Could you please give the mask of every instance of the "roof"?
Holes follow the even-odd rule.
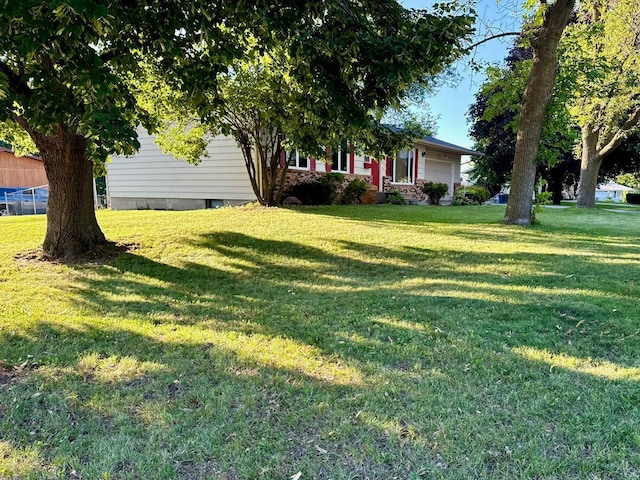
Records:
[[[28,158],[40,161],[42,161],[42,159],[40,156],[32,155],[24,155],[23,158]],[[15,155],[12,149],[3,147],[0,147],[0,152],[9,153]]]
[[[633,192],[637,190],[635,188],[622,185],[612,182],[603,184],[599,184],[597,188],[597,191],[628,191]]]
[[[417,143],[423,144],[437,150],[449,153],[454,153],[462,155],[483,155],[482,153],[474,150],[469,149],[447,142],[438,139],[430,136],[426,136],[422,138],[417,140]]]
[[[431,136],[424,136],[424,137],[415,139],[414,142],[429,147],[434,150],[446,153],[451,153],[463,155],[484,155],[480,152],[463,147],[441,140]],[[400,132],[403,130],[395,125],[387,124],[383,124],[394,132]]]

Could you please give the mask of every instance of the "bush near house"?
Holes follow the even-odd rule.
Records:
[[[408,203],[407,202],[402,194],[398,189],[396,192],[388,194],[387,197],[386,202],[387,204],[398,205],[405,205]]]
[[[441,198],[445,196],[448,191],[448,185],[444,183],[432,182],[426,182],[421,188],[422,192],[427,195],[432,205],[438,205]]]
[[[640,204],[640,193],[626,193],[626,202],[630,204]]]
[[[452,200],[451,205],[455,206],[466,205],[482,204],[490,198],[490,192],[486,187],[478,186],[469,186],[460,188],[456,192]]]
[[[339,188],[344,180],[344,176],[340,173],[329,173],[314,181],[304,182],[292,186],[289,194],[299,199],[305,205],[327,205],[337,203],[337,197],[339,193]]]
[[[363,196],[367,191],[368,187],[368,183],[362,179],[358,178],[355,178],[348,183],[343,192],[341,202],[343,204],[359,204]]]

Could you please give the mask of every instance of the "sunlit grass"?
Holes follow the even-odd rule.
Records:
[[[572,357],[564,354],[552,353],[548,351],[524,347],[514,349],[514,352],[528,359],[545,363],[549,365],[550,371],[555,368],[568,370],[613,380],[640,381],[640,367],[625,367],[606,360],[598,359]]]
[[[44,217],[0,218],[0,438],[0,478],[195,479],[291,478],[301,471],[301,479],[407,479],[430,478],[555,479],[638,478],[640,461],[640,363],[640,282],[638,278],[640,225],[631,214],[573,209],[542,211],[539,224],[529,229],[502,226],[503,208],[362,206],[291,209],[239,208],[192,212],[99,212],[100,223],[109,239],[137,246],[107,264],[65,265],[31,262],[14,256],[37,247],[44,234]]]

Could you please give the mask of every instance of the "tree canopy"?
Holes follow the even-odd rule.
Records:
[[[247,57],[246,46],[255,41],[258,55],[287,38],[286,52],[293,63],[292,73],[304,88],[301,109],[314,112],[319,118],[333,119],[351,127],[366,125],[369,112],[393,102],[416,78],[437,68],[460,48],[460,39],[471,30],[472,16],[456,13],[445,4],[439,12],[424,15],[405,9],[393,0],[299,2],[291,0],[278,2],[225,0],[180,2],[159,0],[149,4],[111,0],[63,2],[21,1],[5,0],[0,3],[0,120],[5,130],[24,129],[42,155],[51,188],[44,251],[52,257],[76,256],[106,242],[93,213],[91,178],[92,162],[103,163],[110,154],[133,154],[139,146],[135,129],[139,126],[153,130],[158,124],[135,98],[130,79],[141,73],[141,64],[150,65],[171,88],[188,95],[190,104],[201,119],[211,116],[220,80],[236,60]],[[417,28],[413,35],[415,43],[408,41],[407,23]],[[319,98],[337,100],[314,103]]]
[[[623,161],[632,162],[633,156],[625,155],[640,118],[639,48],[637,42],[640,29],[640,6],[637,0],[623,0],[614,2],[584,2],[572,17],[559,44],[558,55],[558,75],[540,125],[541,131],[538,145],[528,144],[529,161],[525,162],[514,150],[514,160],[512,192],[520,199],[510,203],[505,221],[525,224],[533,186],[533,168],[536,162],[553,166],[548,173],[571,173],[572,168],[559,168],[558,160],[563,158],[569,163],[574,151],[581,157],[580,179],[578,191],[578,206],[594,206],[597,182],[605,177],[610,178],[624,170]],[[489,81],[485,84],[471,113],[475,118],[474,133],[486,143],[485,148],[496,151],[480,161],[476,175],[503,180],[509,176],[494,174],[503,171],[509,160],[511,143],[508,138],[499,138],[495,128],[516,126],[524,141],[532,127],[522,124],[524,113],[512,99],[520,97],[523,103],[531,83],[532,67],[521,57],[517,67],[509,62],[506,68],[494,68],[489,71]],[[599,171],[604,159],[613,155],[611,161],[604,163],[605,169],[600,176]],[[530,160],[535,149],[536,161]],[[548,17],[548,12],[543,8],[543,15]],[[560,184],[555,181],[555,188],[560,189]],[[528,82],[524,89],[524,79]]]
[[[339,16],[327,14],[302,32],[310,39],[303,41],[296,35],[279,38],[268,48],[249,38],[246,44],[244,57],[233,62],[228,70],[217,75],[216,89],[194,103],[190,95],[177,92],[150,68],[145,80],[137,81],[142,100],[164,124],[156,140],[163,149],[194,163],[204,154],[207,134],[232,136],[242,151],[254,193],[261,203],[270,205],[278,202],[287,168],[286,162],[282,162],[283,147],[324,160],[327,148],[338,148],[345,141],[355,144],[366,153],[377,158],[397,150],[411,140],[411,131],[400,132],[387,129],[379,123],[386,109],[401,107],[405,99],[431,84],[433,77],[464,52],[463,40],[471,33],[472,18],[468,15],[451,14],[443,6],[434,12],[405,10],[392,2],[394,8],[386,9],[382,18],[373,15],[383,13],[354,5],[347,23],[334,29],[355,34],[346,51],[343,38],[339,43],[327,29]],[[419,127],[412,117],[404,126]],[[319,82],[323,75],[332,78],[331,82]]]

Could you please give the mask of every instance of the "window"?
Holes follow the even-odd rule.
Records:
[[[414,166],[413,150],[403,150],[398,153],[393,162],[392,181],[394,183],[412,184],[414,180],[413,178]]]
[[[295,150],[291,151],[286,151],[286,159],[288,164],[290,168],[299,169],[305,169],[305,170],[309,168],[309,162],[307,157],[301,155],[299,151]]]
[[[347,173],[349,173],[349,157],[350,149],[345,141],[338,149],[332,149],[332,171]]]

